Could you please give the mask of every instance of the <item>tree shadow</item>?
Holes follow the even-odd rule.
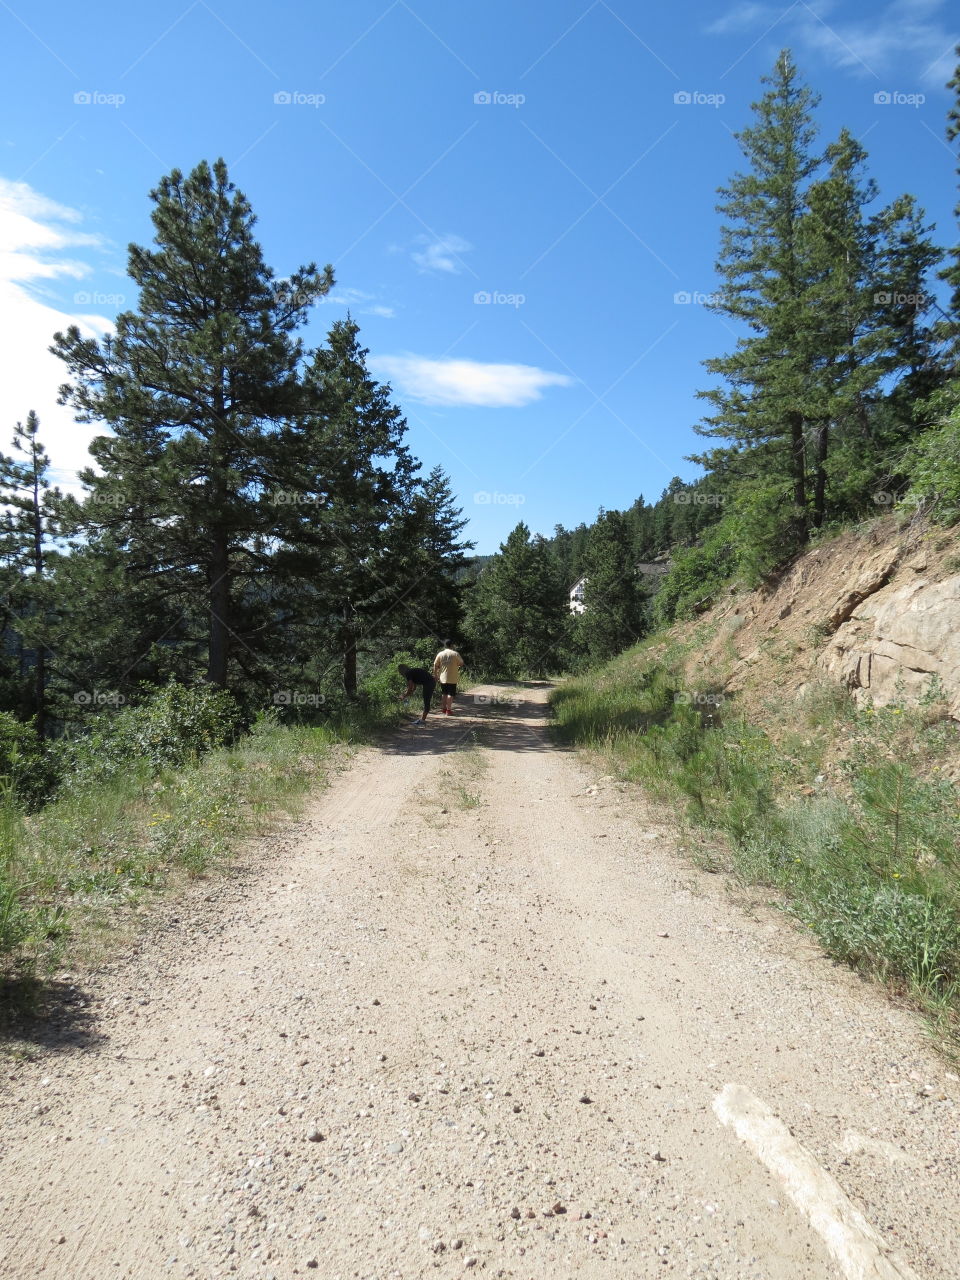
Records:
[[[380,743],[380,750],[389,755],[443,755],[477,745],[489,750],[513,752],[540,752],[558,749],[549,736],[550,708],[548,703],[524,699],[523,690],[548,689],[552,687],[548,681],[529,681],[498,685],[483,685],[458,696],[452,717],[433,712],[423,728],[410,723]]]
[[[0,1045],[15,1046],[28,1052],[32,1049],[54,1053],[89,1050],[97,1047],[106,1040],[97,1028],[97,1019],[92,996],[74,984],[63,980],[42,980],[33,977],[8,980],[0,984]]]

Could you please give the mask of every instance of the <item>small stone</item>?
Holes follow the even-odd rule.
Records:
[[[474,1256],[470,1255],[472,1256],[467,1256],[464,1260],[464,1267],[469,1268],[476,1267],[478,1259]]]
[[[660,931],[657,936],[663,938],[667,938],[670,936],[668,932],[664,931]]]
[[[522,1109],[520,1104],[514,1104],[512,1109],[515,1114],[520,1113]]]
[[[552,1205],[552,1212],[556,1215],[566,1214],[567,1210],[565,1205],[558,1201]]]
[[[54,1243],[60,1245],[66,1243],[66,1236],[61,1234],[55,1239]]]
[[[444,1252],[447,1246],[443,1240],[437,1239],[432,1245],[432,1251],[437,1254]]]
[[[314,1127],[307,1132],[307,1140],[311,1142],[320,1142],[324,1140],[324,1135],[318,1128]]]
[[[592,1099],[588,1095],[584,1094],[579,1097],[579,1102],[584,1104],[588,1104],[592,1102]]]
[[[375,998],[372,1002],[373,1007],[374,1006],[379,1006],[381,1003],[379,999]]]
[[[307,1269],[319,1269],[319,1263],[317,1259],[312,1258],[307,1260],[306,1265]]]
[[[517,1220],[521,1219],[521,1212],[518,1207],[514,1207],[511,1211],[510,1215],[512,1219]]]
[[[408,1095],[408,1100],[415,1102],[419,1102],[421,1099],[421,1095],[415,1092]]]
[[[387,1144],[387,1151],[395,1154],[399,1154],[404,1150],[402,1142],[392,1142]]]
[[[666,1157],[662,1155],[659,1150],[653,1150],[650,1153],[651,1157],[654,1161],[661,1162],[666,1162]]]

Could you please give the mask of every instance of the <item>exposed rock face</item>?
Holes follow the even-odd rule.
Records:
[[[929,687],[931,676],[939,676],[954,716],[960,717],[960,574],[934,583],[919,577],[911,582],[895,581],[854,602],[819,660],[821,668],[881,706],[903,696],[915,701]],[[849,597],[856,594],[858,582]]]
[[[924,696],[934,676],[939,677],[951,715],[960,721],[960,577],[957,573],[960,529],[947,531],[916,520],[905,527],[891,516],[864,529],[851,529],[800,556],[774,583],[750,593],[733,592],[711,611],[716,633],[694,659],[697,671],[710,667],[727,672],[726,691],[733,695],[791,698],[824,681],[845,683],[857,701],[884,705],[903,697],[909,704]]]

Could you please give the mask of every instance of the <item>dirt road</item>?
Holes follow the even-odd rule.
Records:
[[[386,747],[362,750],[297,823],[229,878],[202,884],[122,961],[96,977],[32,1062],[6,1063],[0,1107],[0,1275],[25,1280],[237,1276],[389,1279],[483,1274],[523,1279],[679,1276],[776,1280],[845,1276],[946,1278],[960,1275],[960,1084],[926,1046],[919,1021],[826,960],[776,913],[739,906],[722,878],[693,870],[641,798],[548,744],[544,689],[525,689],[516,707],[490,687],[425,729],[405,728]]]

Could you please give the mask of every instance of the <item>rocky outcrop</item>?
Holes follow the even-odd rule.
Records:
[[[902,697],[914,701],[930,688],[931,677],[938,676],[953,715],[960,718],[960,574],[933,583],[923,577],[905,582],[895,580],[871,593],[866,599],[855,604],[818,659],[820,667],[864,698],[868,697],[877,705],[883,705]]]
[[[710,612],[714,633],[697,657],[698,667],[723,672],[727,692],[747,700],[755,695],[790,699],[827,680],[845,683],[858,701],[884,705],[900,698],[913,703],[928,691],[937,676],[952,716],[960,719],[960,529],[948,530],[917,519],[905,525],[892,516],[827,540],[797,558],[778,579],[753,592],[733,591]]]

